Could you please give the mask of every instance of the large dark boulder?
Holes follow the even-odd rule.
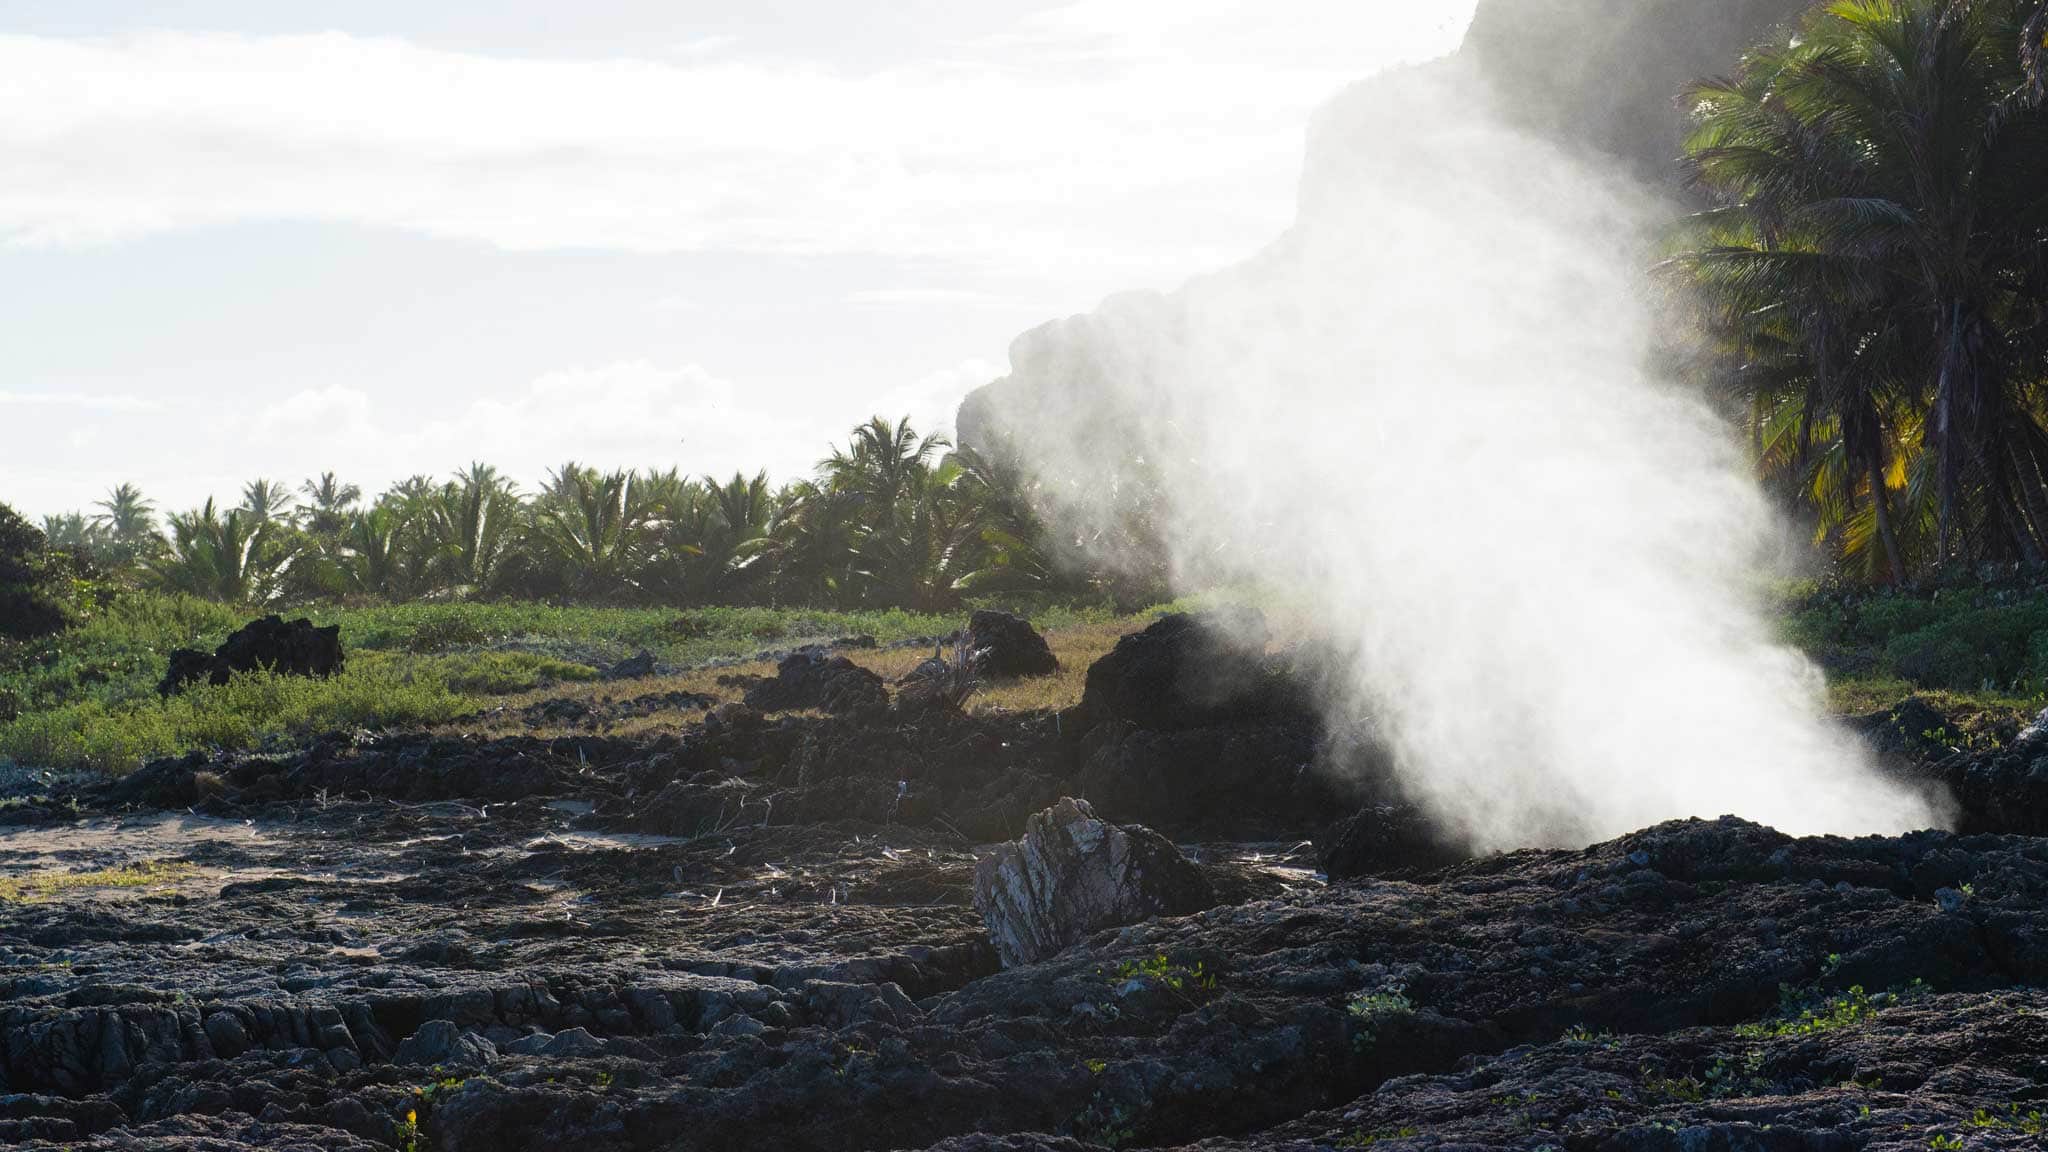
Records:
[[[818,709],[835,715],[888,707],[888,694],[881,677],[847,659],[818,648],[805,648],[792,653],[779,662],[775,677],[758,679],[744,692],[746,706],[760,712]]]
[[[1405,876],[1445,867],[1465,860],[1471,855],[1418,809],[1403,804],[1370,805],[1336,827],[1317,844],[1320,864],[1330,879],[1370,876]]]
[[[1965,833],[2016,833],[2034,836],[2048,835],[2048,711],[2008,744],[1983,751],[1962,750],[1909,771],[1909,775],[1925,782],[1940,800],[1952,800],[1954,828]]]
[[[1060,665],[1043,636],[1023,617],[995,610],[978,610],[972,614],[967,631],[973,671],[979,676],[997,678],[1049,675],[1057,671]]]
[[[1051,807],[1030,817],[1022,839],[998,845],[976,863],[973,898],[987,925],[990,939],[1006,967],[1036,963],[1101,930],[1135,923],[1158,915],[1187,915],[1214,904],[1214,892],[1206,876],[1164,837],[1139,825],[1115,825],[1097,818],[1087,802],[1064,797]]]
[[[1317,726],[1306,722],[1164,730],[1140,728],[1120,720],[1100,725],[1082,742],[1078,790],[1106,819],[1138,822],[1181,838],[1241,840],[1300,839],[1360,803],[1359,783],[1327,766]]]
[[[327,678],[343,672],[345,659],[337,624],[319,628],[303,618],[287,622],[277,615],[268,615],[248,624],[233,634],[210,654],[194,649],[175,649],[170,655],[166,675],[158,687],[163,696],[177,693],[190,683],[201,680],[214,685],[225,685],[235,673],[265,670],[282,675]]]
[[[1168,614],[1142,631],[1121,638],[1112,651],[1092,664],[1087,674],[1080,711],[1085,725],[1120,719],[1146,729],[1169,730],[1252,723],[1301,721],[1312,718],[1311,695],[1285,662],[1264,654],[1265,624],[1256,612],[1240,611],[1227,614]]]

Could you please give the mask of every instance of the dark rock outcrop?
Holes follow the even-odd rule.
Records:
[[[1058,670],[1059,664],[1043,636],[1024,617],[993,610],[977,610],[972,614],[967,630],[967,645],[971,653],[971,667],[979,677],[1001,678],[1048,675]]]
[[[1022,839],[999,845],[976,864],[974,899],[988,927],[990,939],[1006,966],[1038,962],[1101,930],[1131,924],[1154,916],[1192,913],[1213,903],[1214,893],[1202,872],[1163,837],[1139,825],[1117,826],[1098,819],[1086,802],[1065,798],[1031,818]]]
[[[974,901],[977,835],[952,832],[985,789],[1059,777],[1063,747],[1049,719],[936,715],[907,726],[733,712],[717,725],[649,739],[323,741],[296,754],[216,758],[228,820],[173,812],[67,815],[63,849],[83,869],[170,858],[189,866],[122,893],[68,885],[0,908],[0,1143],[38,1149],[246,1152],[261,1148],[631,1152],[673,1146],[851,1152],[867,1149],[1298,1148],[1723,1148],[2032,1147],[2035,1102],[2048,1078],[2048,856],[2034,837],[1954,834],[1794,838],[1736,819],[1673,821],[1578,850],[1512,852],[1410,876],[1318,883],[1297,854],[1205,844],[1200,872],[1229,905],[1143,918],[1086,936],[1040,962],[1002,967]],[[721,830],[673,838],[621,835],[658,790],[716,781],[781,794]],[[906,770],[928,823],[865,821],[891,801]],[[544,764],[531,796],[494,791],[527,760]]]
[[[1253,610],[1239,610],[1226,613],[1165,615],[1142,631],[1121,637],[1112,651],[1089,667],[1079,711],[1087,725],[1121,720],[1146,729],[1165,731],[1248,723],[1307,721],[1313,718],[1312,700],[1304,686],[1283,663],[1263,654],[1266,637],[1263,619]]]
[[[845,658],[811,647],[793,652],[780,661],[774,678],[759,678],[744,692],[747,706],[761,712],[812,709],[839,714],[887,707],[887,689],[879,676]]]
[[[643,649],[635,655],[614,664],[604,670],[603,677],[608,680],[635,679],[653,676],[657,670],[657,663],[652,653]]]
[[[1912,696],[1890,707],[1849,719],[1846,725],[1861,737],[1866,745],[1888,761],[1898,764],[1910,764],[1932,755],[1944,755],[1949,751],[1948,742],[1954,737],[1948,717],[1923,697]]]
[[[1370,805],[1335,828],[1320,845],[1319,859],[1325,873],[1333,880],[1371,876],[1404,876],[1425,872],[1460,862],[1471,855],[1419,810],[1404,804]]]
[[[1296,722],[1156,730],[1114,720],[1098,726],[1082,741],[1077,788],[1107,819],[1142,823],[1181,838],[1228,839],[1287,839],[1308,835],[1354,808],[1369,791],[1358,781],[1344,778],[1325,762],[1325,746],[1317,724],[1305,720]]]
[[[2040,717],[2009,744],[1987,750],[1959,750],[1916,769],[1919,776],[1953,798],[1957,830],[1968,832],[2009,832],[2040,836],[2048,835],[2048,729]]]
[[[303,618],[287,622],[275,614],[254,620],[231,635],[211,653],[181,647],[170,654],[167,672],[158,689],[168,697],[196,680],[223,686],[236,673],[266,670],[285,675],[326,678],[343,672],[345,660],[337,624],[319,628]]]

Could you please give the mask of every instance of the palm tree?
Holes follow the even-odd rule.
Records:
[[[439,490],[428,511],[430,527],[439,550],[444,585],[473,590],[488,587],[512,542],[520,505],[515,486],[489,465],[475,462]]]
[[[778,504],[764,469],[749,478],[736,471],[723,485],[706,476],[699,485],[704,495],[698,520],[694,588],[707,599],[721,599],[730,596],[760,573],[748,561],[750,543],[764,539],[773,527]]]
[[[294,499],[282,484],[259,477],[244,486],[241,509],[258,524],[266,525],[289,520],[295,505]]]
[[[308,501],[303,513],[305,530],[317,536],[331,538],[341,533],[349,521],[350,514],[363,495],[358,485],[341,483],[333,472],[327,470],[316,479],[308,479],[301,484],[300,491]]]
[[[850,580],[840,585],[839,593],[872,602],[901,603],[927,582],[917,568],[930,560],[930,534],[936,528],[931,501],[936,498],[930,477],[932,457],[950,444],[943,436],[918,436],[907,417],[895,423],[878,416],[855,428],[851,441],[819,463],[820,486],[841,501],[854,520]]]
[[[1701,126],[1687,147],[1693,175],[1718,206],[1695,222],[1696,246],[1680,260],[1708,299],[1709,328],[1733,366],[1722,375],[1750,405],[1755,427],[1776,432],[1763,456],[1801,469],[1824,532],[1840,530],[1845,544],[1876,536],[1895,580],[1903,575],[1916,508],[1897,516],[1893,494],[1931,502],[1933,564],[1962,553],[2040,563],[2048,536],[2048,427],[2042,417],[2044,287],[2048,287],[2048,122],[2026,70],[2039,51],[2021,38],[2041,20],[2038,0],[1837,0],[1810,15],[1793,45],[1753,52],[1734,79],[1704,83],[1693,92]]]
[[[115,563],[132,563],[155,550],[163,542],[155,521],[155,507],[134,484],[124,482],[109,492],[108,497],[94,505],[102,511],[92,519],[92,527],[98,530],[99,542],[84,541],[86,547],[99,553]]]
[[[1052,588],[1060,579],[1059,570],[1045,547],[1046,532],[1043,518],[1033,499],[1036,485],[1022,467],[1016,454],[1002,451],[986,453],[973,448],[959,448],[950,457],[961,469],[957,485],[964,498],[972,502],[980,539],[976,566],[959,577],[957,584],[962,592],[1011,591]]]
[[[925,468],[933,455],[951,444],[938,434],[918,438],[907,416],[894,424],[879,415],[855,428],[851,441],[843,448],[837,448],[818,465],[824,481],[837,491],[854,494],[873,507],[876,518],[884,518],[886,509],[910,487],[916,474]]]
[[[812,481],[795,481],[777,493],[775,512],[766,533],[737,547],[733,564],[751,575],[758,568],[773,602],[781,605],[846,603],[854,593],[853,558],[857,530],[854,498]]]
[[[635,473],[624,471],[604,473],[569,462],[552,474],[533,510],[531,527],[542,551],[564,572],[571,587],[580,592],[609,597],[627,595],[637,591],[656,538],[655,508],[648,503]]]
[[[168,554],[150,561],[149,574],[160,588],[220,602],[261,606],[277,594],[293,556],[282,544],[273,523],[259,520],[245,508],[230,509],[224,516],[218,514],[211,498],[201,509],[171,516],[172,538]]]
[[[393,507],[381,504],[366,511],[351,514],[342,537],[343,543],[338,562],[343,581],[350,591],[395,600],[407,598],[416,590],[409,586],[401,555],[403,524],[401,513]]]
[[[77,511],[58,515],[43,517],[41,529],[45,536],[48,547],[96,557],[106,556],[112,548],[107,531],[97,517],[89,519]]]

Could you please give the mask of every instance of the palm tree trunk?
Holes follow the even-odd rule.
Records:
[[[2031,528],[2019,514],[2003,486],[1993,483],[1994,502],[2024,563],[2031,569],[2040,569],[2043,565],[2043,557]]]
[[[1934,408],[1937,445],[1938,491],[1938,540],[1937,563],[1944,564],[1950,559],[1963,453],[1961,421],[1959,417],[1957,389],[1963,383],[1961,326],[1963,301],[1958,297],[1945,310],[1941,342],[1943,347]]]
[[[2014,450],[2018,471],[2018,484],[2021,510],[2034,529],[2037,539],[2048,539],[2048,505],[2044,505],[2041,473],[2038,460],[2031,445],[2023,444]]]
[[[1874,456],[1869,464],[1869,476],[1876,526],[1885,551],[1893,586],[1902,587],[1906,580],[1901,551],[1888,509],[1888,497],[1881,464]]]
[[[1994,475],[1992,480],[1996,503],[2007,524],[2025,564],[2031,569],[2040,569],[2044,563],[2039,544],[2040,536],[2037,525],[2033,523],[2023,502],[2017,501],[2007,485]],[[2017,483],[2024,485],[2025,477],[2020,473],[2013,452],[2007,451],[2007,462],[2015,465],[2013,476]]]

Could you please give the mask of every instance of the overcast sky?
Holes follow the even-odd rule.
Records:
[[[1347,84],[1392,64],[1448,52],[1469,20],[1472,0],[889,0],[673,0],[569,4],[554,0],[150,0],[0,1],[0,498],[35,516],[85,506],[120,480],[135,480],[165,508],[187,507],[259,475],[291,481],[331,468],[371,492],[414,471],[441,475],[478,458],[533,484],[561,460],[723,473],[766,466],[780,479],[805,471],[854,423],[878,411],[944,425],[964,392],[1003,373],[1010,338],[1124,288],[1163,288],[1251,253],[1288,224],[1309,114]]]

